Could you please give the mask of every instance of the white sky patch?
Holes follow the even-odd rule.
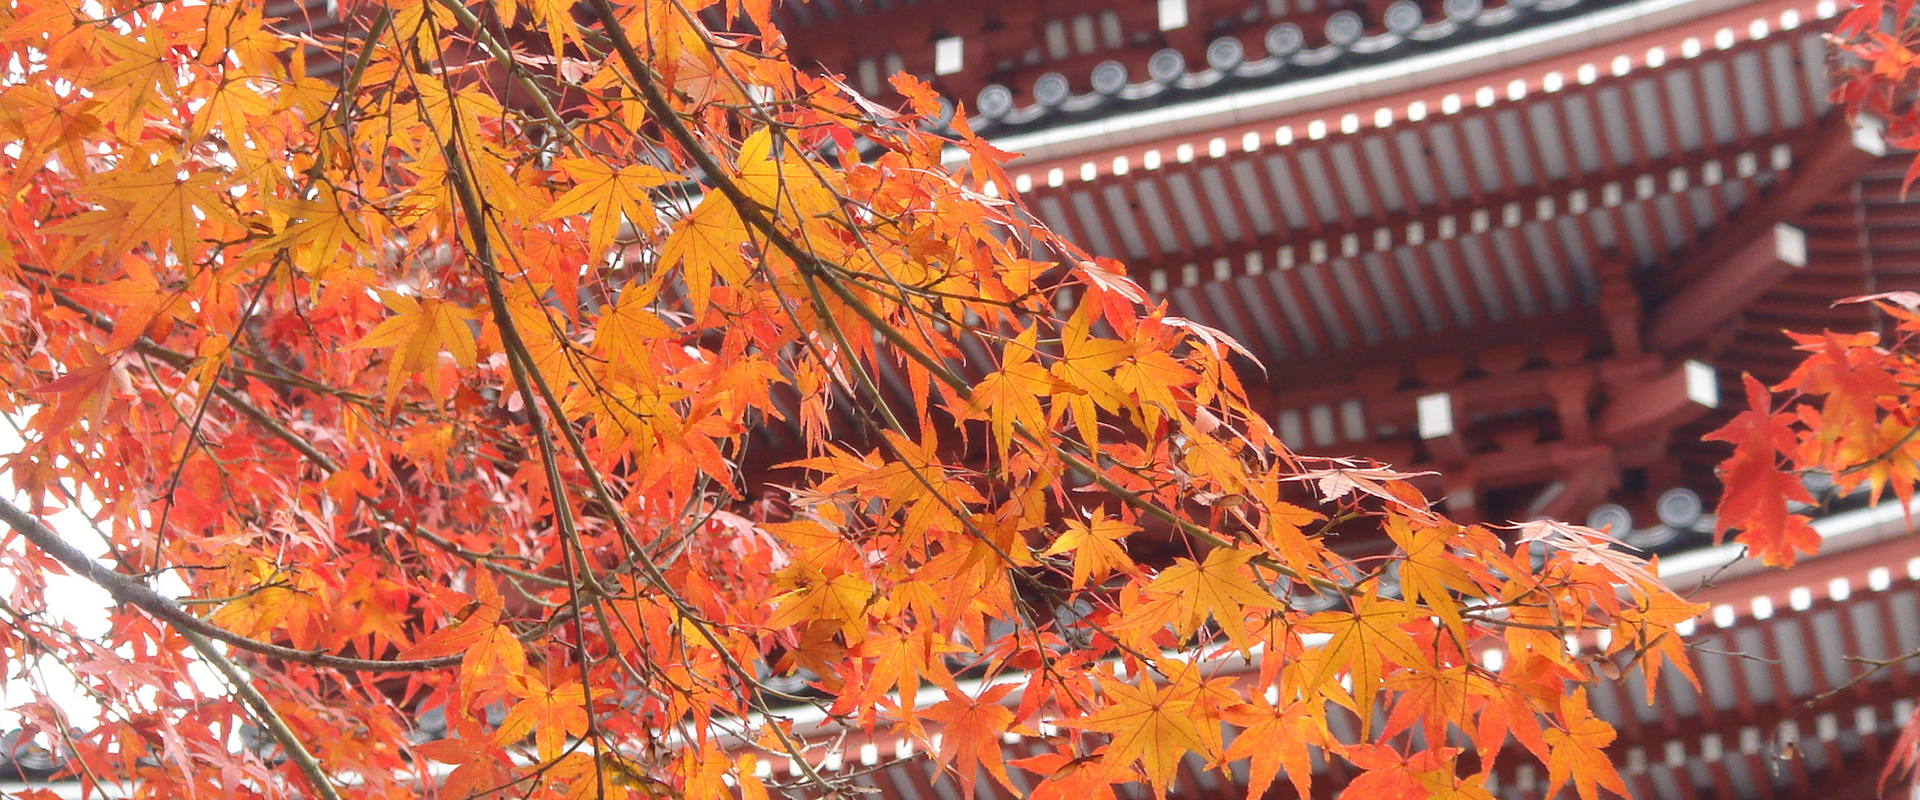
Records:
[[[45,597],[51,619],[69,624],[81,635],[98,640],[108,634],[108,607],[112,604],[108,593],[83,578],[69,575],[48,575]],[[36,670],[44,689],[69,717],[70,724],[85,728],[98,718],[99,707],[80,690],[70,674],[50,659],[43,659]],[[0,731],[19,728],[21,717],[16,707],[36,700],[26,683],[14,677],[20,663],[10,661],[0,686]],[[105,545],[98,537],[74,535],[79,531],[90,531],[88,519],[78,510],[70,507],[42,520],[76,546],[95,558],[105,553]],[[0,454],[11,456],[25,447],[12,424],[0,424]],[[9,501],[24,507],[28,498],[14,486],[10,472],[0,468],[0,489]],[[17,586],[17,576],[0,570],[0,596],[10,596]],[[16,550],[31,546],[16,536],[7,547]]]
[[[76,634],[99,642],[109,634],[111,598],[107,592],[84,578],[62,574],[46,575],[46,621],[68,624]],[[102,710],[55,658],[45,656],[33,669],[39,686],[67,717],[68,724],[84,730],[97,722]],[[41,520],[71,544],[97,559],[105,554],[107,546],[81,508],[93,505],[83,493],[77,506],[55,512]],[[37,701],[27,682],[18,678],[21,662],[8,662],[0,676],[0,732],[21,728],[20,707]],[[224,696],[229,690],[211,668],[195,659],[188,667],[192,683],[206,696]],[[17,420],[0,420],[0,465],[6,464],[6,457],[23,451],[25,444],[16,431]],[[9,471],[0,468],[0,493],[17,505],[27,507],[28,498],[14,486]],[[185,593],[185,587],[173,573],[165,573],[153,587],[163,594],[176,597]],[[0,570],[0,597],[10,597],[17,585],[17,575]],[[16,550],[32,546],[17,536],[6,546]],[[63,499],[56,491],[49,492],[48,504],[58,506]]]

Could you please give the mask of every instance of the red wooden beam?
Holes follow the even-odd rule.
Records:
[[[1624,374],[1602,375],[1602,381],[1608,387],[1609,401],[1600,415],[1595,428],[1600,439],[1616,442],[1627,442],[1651,435],[1660,435],[1700,416],[1718,405],[1716,377],[1712,368],[1697,361],[1688,361],[1675,368],[1653,373],[1637,366]]]
[[[1676,273],[1692,278],[1650,313],[1645,344],[1654,351],[1671,351],[1689,344],[1727,320],[1807,261],[1804,233],[1785,225],[1856,178],[1885,150],[1883,144],[1876,150],[1877,135],[1859,130],[1838,114],[1823,124],[1820,137],[1811,154],[1792,170],[1791,178],[1746,205],[1746,213],[1722,225],[1705,240],[1675,257]]]

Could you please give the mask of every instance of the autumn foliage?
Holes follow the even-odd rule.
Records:
[[[1920,382],[1920,294],[1892,292],[1837,300],[1841,303],[1871,303],[1887,315],[1891,329],[1884,332],[1787,333],[1805,356],[1788,378],[1773,387],[1743,375],[1747,409],[1707,438],[1733,444],[1732,455],[1718,467],[1725,488],[1717,508],[1716,533],[1723,537],[1730,533],[1756,557],[1773,566],[1791,566],[1799,556],[1816,552],[1821,541],[1811,525],[1813,498],[1801,481],[1809,473],[1825,475],[1842,494],[1865,488],[1876,503],[1886,491],[1909,506],[1920,483],[1920,395],[1914,391]],[[1838,24],[1834,40],[1846,58],[1834,97],[1852,115],[1877,119],[1892,146],[1920,150],[1920,107],[1914,104],[1920,81],[1915,49],[1920,46],[1920,23],[1911,0],[1867,0],[1856,5]],[[1920,178],[1920,157],[1913,159],[1904,187]]]
[[[1870,303],[1883,314],[1883,330],[1787,334],[1805,356],[1786,379],[1770,387],[1750,375],[1742,376],[1747,409],[1707,438],[1732,444],[1732,453],[1718,468],[1724,491],[1717,507],[1716,534],[1744,544],[1749,554],[1772,566],[1791,566],[1799,557],[1816,553],[1822,540],[1811,524],[1819,505],[1802,479],[1817,475],[1841,494],[1865,491],[1876,505],[1889,493],[1910,513],[1920,481],[1920,293],[1896,291],[1837,300],[1839,304]],[[1841,21],[1832,40],[1844,57],[1835,98],[1851,116],[1874,119],[1891,145],[1907,150],[1920,149],[1920,62],[1920,23],[1911,0],[1860,0]],[[1911,781],[1920,765],[1920,713],[1907,720],[1880,783],[1883,792],[1895,777]],[[1907,170],[1903,193],[1920,179],[1920,156]]]
[[[1243,381],[1267,379],[1221,333],[1165,313],[1113,263],[1088,257],[999,195],[1004,155],[968,131],[964,109],[936,135],[937,98],[910,77],[895,78],[907,106],[885,109],[786,62],[765,0],[346,1],[347,38],[282,35],[256,2],[16,1],[0,6],[0,184],[7,191],[0,271],[0,406],[27,443],[4,464],[30,506],[1,505],[0,568],[11,582],[0,639],[10,678],[70,671],[88,697],[23,703],[31,733],[86,783],[135,782],[150,797],[663,797],[710,800],[843,791],[852,773],[825,767],[825,741],[913,740],[966,791],[1024,769],[1036,798],[1103,799],[1128,780],[1165,792],[1188,754],[1216,767],[1246,759],[1252,797],[1279,780],[1308,791],[1311,753],[1351,763],[1364,796],[1481,798],[1495,759],[1537,758],[1583,798],[1625,789],[1603,751],[1615,735],[1573,687],[1629,661],[1652,682],[1666,659],[1688,669],[1673,626],[1698,614],[1598,531],[1543,521],[1504,530],[1451,524],[1391,468],[1290,454],[1250,402]],[[107,641],[81,639],[51,613],[41,578],[65,571],[102,584],[119,601]],[[1049,735],[1051,753],[1004,764],[1005,734]],[[82,509],[91,525],[55,530],[46,522],[62,507]],[[87,703],[99,722],[73,729],[62,703]],[[1332,735],[1331,715],[1357,716],[1358,742]]]
[[[1833,42],[1845,57],[1834,99],[1845,107],[1850,115],[1868,115],[1884,126],[1887,143],[1905,150],[1920,150],[1920,105],[1915,105],[1916,89],[1920,87],[1920,18],[1914,15],[1914,0],[1855,0],[1854,6],[1837,26]],[[1920,158],[1910,165],[1902,188],[1910,188],[1920,177]]]

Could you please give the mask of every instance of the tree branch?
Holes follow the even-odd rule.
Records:
[[[37,518],[4,498],[0,498],[0,519],[29,542],[80,576],[101,587],[119,604],[135,606],[186,633],[192,633],[264,656],[315,666],[354,671],[385,672],[412,672],[442,669],[459,664],[465,655],[412,660],[360,659],[297,649],[260,641],[233,633],[192,615],[174,601],[131,577],[102,565],[65,541]]]

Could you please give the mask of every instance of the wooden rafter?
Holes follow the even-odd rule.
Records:
[[[1669,352],[1682,348],[1733,317],[1743,307],[1807,263],[1804,232],[1786,225],[1860,175],[1881,153],[1873,147],[1877,137],[1863,134],[1855,125],[1837,115],[1823,124],[1812,153],[1791,171],[1791,175],[1695,246],[1675,255],[1671,281],[1679,284],[1649,314],[1645,340],[1651,350]]]

